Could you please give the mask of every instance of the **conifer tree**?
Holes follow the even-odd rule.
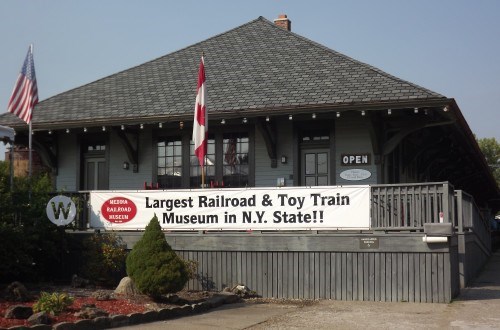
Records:
[[[182,289],[188,280],[188,273],[184,261],[175,253],[167,242],[165,236],[162,231],[156,213],[147,226],[143,235],[139,241],[135,244],[126,261],[126,268],[128,276],[132,279],[138,289],[143,293],[152,297],[158,298],[163,294],[176,292]]]

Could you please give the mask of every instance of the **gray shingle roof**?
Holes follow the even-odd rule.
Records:
[[[390,75],[378,69],[355,60],[296,34],[277,27],[266,19],[260,17],[241,26],[170,54],[44,100],[36,106],[33,116],[33,127],[48,127],[65,124],[103,123],[113,119],[138,123],[163,119],[173,116],[177,118],[190,118],[193,112],[200,55],[204,51],[208,94],[208,109],[210,113],[227,113],[271,111],[277,108],[303,108],[325,105],[335,106],[440,99],[444,96]],[[9,113],[0,116],[0,124],[15,126],[20,121]]]

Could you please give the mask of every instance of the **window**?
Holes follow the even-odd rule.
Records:
[[[159,184],[163,188],[182,188],[182,142],[180,137],[176,137],[174,138],[170,138],[159,141],[157,145],[158,150],[158,158],[157,175]]]
[[[205,158],[205,184],[209,186],[215,182],[215,163],[216,159],[215,154],[215,141],[213,138],[209,138],[207,142],[207,154]],[[201,168],[197,157],[194,152],[194,143],[191,139],[190,146],[190,188],[200,188],[202,183],[202,179]]]
[[[250,142],[249,133],[245,132],[216,132],[208,136],[207,147],[207,154],[205,160],[205,187],[248,187],[251,181],[249,174],[250,170],[249,156]],[[157,143],[157,181],[161,189],[201,188],[202,182],[202,174],[198,159],[194,152],[194,144],[190,137],[174,136],[176,137],[160,137]]]
[[[223,134],[223,182],[225,187],[244,187],[248,186],[249,176],[249,163],[248,159],[249,141],[248,134],[242,133]]]

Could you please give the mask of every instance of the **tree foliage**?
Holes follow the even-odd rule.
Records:
[[[54,225],[47,219],[45,211],[46,205],[50,197],[49,193],[53,190],[49,175],[45,173],[36,174],[30,179],[26,177],[14,177],[14,186],[11,192],[9,162],[0,161],[0,241],[2,245],[2,253],[0,253],[0,282],[4,282],[16,280],[40,280],[54,277],[54,273],[60,270],[62,253],[66,252],[67,238],[65,233]]]
[[[126,261],[127,276],[131,277],[138,289],[143,293],[156,298],[164,294],[176,292],[182,289],[188,280],[188,274],[185,264],[181,258],[175,253],[167,242],[157,218],[155,215],[147,226],[143,235],[139,241],[135,244]]]
[[[483,138],[478,140],[479,146],[485,157],[487,162],[491,169],[498,186],[500,186],[500,143],[494,138]]]

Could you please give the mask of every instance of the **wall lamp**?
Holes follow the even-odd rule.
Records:
[[[221,122],[222,126],[223,125],[226,123],[225,119],[222,119]]]
[[[245,124],[247,123],[247,118],[245,118],[247,117],[243,118],[242,122]]]
[[[281,157],[281,163],[283,164],[287,164],[287,156],[283,155]]]
[[[289,116],[289,120],[293,120],[293,115],[290,114]]]
[[[160,128],[164,127],[163,126],[161,122],[158,124],[159,129]]]
[[[341,116],[340,112],[337,112],[336,115],[337,119],[338,118]]]
[[[419,113],[419,109],[418,108],[414,108],[414,113],[417,114]]]
[[[123,168],[124,170],[128,170],[130,165],[129,164],[127,161],[124,161],[123,164]]]
[[[104,126],[102,126],[102,131],[106,131],[106,127]]]
[[[391,115],[392,114],[392,110],[390,109],[388,109],[387,112],[388,115]]]
[[[361,110],[361,115],[364,116],[365,116],[366,112],[363,110],[362,112]]]
[[[270,117],[268,116],[266,116],[266,120],[265,118],[266,122],[268,122],[270,121]]]
[[[316,119],[316,113],[313,113],[312,115],[312,119]]]

